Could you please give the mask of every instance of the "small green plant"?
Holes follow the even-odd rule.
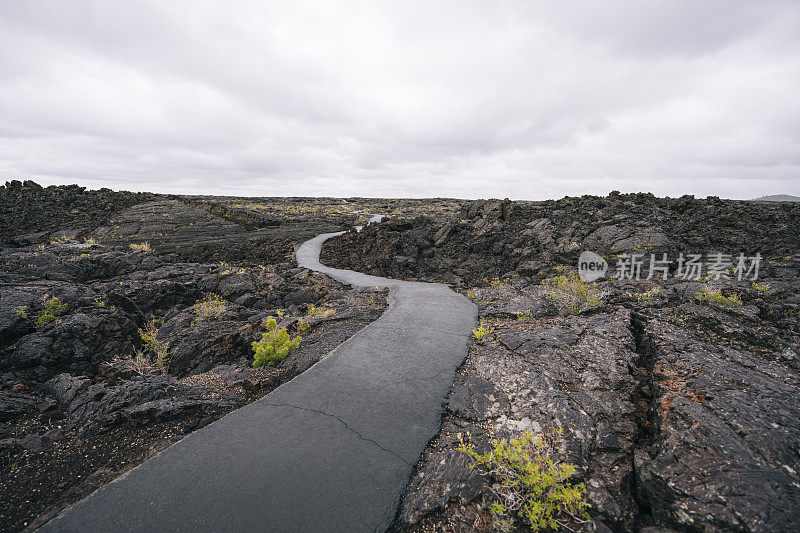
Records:
[[[278,318],[278,320],[281,321],[284,319],[285,314],[285,310],[283,309],[279,309],[276,311]]]
[[[31,316],[28,312],[28,306],[19,306],[15,308],[15,314],[19,317],[28,320],[32,325],[38,329],[42,329],[52,322],[56,321],[58,316],[62,314],[67,309],[67,304],[63,304],[59,298],[55,297],[49,297],[45,295],[42,300],[42,309]]]
[[[765,283],[761,283],[753,280],[752,284],[752,288],[760,292],[765,292],[771,288],[770,284]]]
[[[466,294],[466,296],[470,299],[474,299],[475,297],[475,293],[474,289],[469,289]]]
[[[36,325],[41,328],[54,321],[58,315],[64,312],[67,308],[67,304],[62,303],[57,297],[53,296],[49,298],[46,296],[41,300],[44,304],[44,308],[37,318],[36,321]]]
[[[65,244],[75,240],[76,236],[74,235],[60,235],[50,240],[52,245],[53,244]]]
[[[95,306],[98,308],[105,308],[106,306],[106,302],[104,301],[102,297],[96,297],[94,300]]]
[[[195,316],[190,325],[194,325],[198,322],[209,319],[216,319],[223,316],[228,302],[219,296],[218,294],[213,293],[207,295],[202,299],[197,301],[195,307],[191,310]]]
[[[116,369],[126,371],[132,371],[139,375],[143,376],[149,374],[154,374],[159,372],[158,366],[153,362],[152,358],[148,354],[141,350],[136,350],[132,356],[122,357],[116,357],[106,364]]]
[[[332,316],[336,313],[334,309],[328,309],[316,306],[310,303],[307,308],[307,315],[312,316],[327,317]]]
[[[98,241],[94,238],[93,238],[89,237],[91,238],[87,238],[84,240],[84,244],[93,245],[99,244],[98,243]]]
[[[376,292],[370,292],[369,294],[368,303],[371,305],[376,305],[377,303],[378,308],[383,308],[386,303],[386,298],[382,294],[378,293],[380,295],[380,299],[376,298]],[[376,286],[374,291],[380,291],[380,287]]]
[[[661,288],[657,286],[647,291],[642,293],[631,293],[631,297],[635,298],[639,303],[653,301],[656,296],[661,293]]]
[[[271,316],[266,322],[266,327],[267,331],[262,334],[262,339],[251,343],[254,353],[253,367],[256,368],[266,365],[273,366],[283,360],[291,353],[298,348],[302,338],[299,336],[292,338],[285,328],[278,329],[276,320]]]
[[[118,356],[105,364],[117,370],[132,371],[139,375],[157,374],[157,372],[167,376],[169,367],[169,342],[158,341],[157,337],[162,318],[152,318],[143,328],[139,328],[139,335],[144,345],[144,349],[135,351],[132,355]]]
[[[500,277],[496,276],[489,278],[484,278],[483,281],[484,283],[492,288],[496,288],[508,285],[510,285],[510,280],[519,277],[519,274],[514,274],[509,277],[501,279]]]
[[[562,311],[578,314],[601,305],[603,300],[603,294],[597,287],[595,283],[588,283],[581,280],[576,272],[572,271],[567,274],[545,279],[541,284],[546,290],[548,294],[558,308]]]
[[[474,339],[479,342],[482,341],[485,336],[493,331],[493,328],[486,323],[482,318],[478,326],[478,327],[473,329],[472,332]]]
[[[310,324],[301,318],[300,320],[298,320],[296,324],[297,330],[298,331],[303,334],[307,332],[310,328]]]
[[[493,482],[490,490],[493,496],[489,509],[498,530],[511,530],[518,519],[535,531],[563,527],[569,529],[570,523],[581,523],[588,520],[588,504],[585,500],[586,489],[584,483],[574,484],[568,480],[576,473],[574,464],[561,462],[556,459],[557,443],[563,435],[560,428],[549,433],[538,436],[529,431],[514,439],[493,440],[491,450],[480,454],[469,440],[465,441],[460,433],[458,450],[468,455],[472,461],[470,469],[477,469],[488,475]]]
[[[715,303],[723,304],[733,306],[742,306],[743,303],[738,294],[732,294],[728,296],[723,295],[720,290],[711,287],[707,287],[696,293],[696,297],[700,302]]]
[[[129,245],[130,249],[135,252],[143,252],[147,253],[153,251],[149,243],[150,242],[138,243],[140,244],[132,243]]]
[[[139,335],[144,344],[145,348],[154,356],[154,364],[161,373],[165,375],[168,373],[169,361],[168,351],[170,342],[159,341],[157,337],[161,323],[163,319],[159,318],[153,318],[144,327],[139,329]]]
[[[488,278],[482,278],[484,283],[492,288],[496,288],[502,286],[503,284],[502,279],[501,281],[499,277],[495,276],[496,277]]]

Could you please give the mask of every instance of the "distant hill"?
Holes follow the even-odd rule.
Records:
[[[772,195],[760,197],[750,201],[778,202],[800,202],[800,197],[791,195],[783,194],[777,195]]]

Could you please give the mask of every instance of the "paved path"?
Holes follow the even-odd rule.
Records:
[[[258,400],[193,433],[101,489],[43,526],[39,531],[193,531],[383,531],[393,522],[403,491],[426,444],[438,432],[443,401],[452,384],[456,367],[465,359],[477,313],[473,303],[442,285],[399,281],[325,267],[317,261],[322,243],[338,233],[321,235],[303,244],[296,254],[299,264],[351,285],[390,287],[390,304],[383,316],[348,340],[307,371]]]

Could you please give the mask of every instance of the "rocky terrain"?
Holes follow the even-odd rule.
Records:
[[[0,265],[0,530],[13,531],[33,527],[192,431],[257,398],[301,372],[381,314],[386,302],[383,292],[355,290],[295,266],[292,253],[299,243],[320,231],[348,227],[360,217],[334,208],[343,202],[322,200],[308,213],[292,214],[292,201],[277,201],[278,224],[246,224],[217,204],[198,199],[86,190],[75,186],[42,188],[33,183],[10,182],[0,189],[3,212],[2,252]],[[274,367],[253,368],[252,342],[260,339],[269,316],[281,317],[279,326],[302,338],[299,348]],[[156,342],[167,351],[166,369],[151,367],[139,373],[119,362],[147,349],[145,334],[153,331]]]
[[[379,315],[386,304],[385,293],[354,290],[296,266],[293,255],[298,244],[317,233],[350,229],[372,212],[389,215],[385,221],[331,240],[323,250],[322,263],[384,276],[446,282],[475,301],[488,334],[472,346],[449,395],[439,435],[428,446],[407,489],[393,531],[490,531],[489,480],[468,467],[467,457],[457,450],[458,434],[469,434],[478,448],[486,449],[492,439],[561,427],[560,455],[577,466],[575,480],[586,482],[591,520],[579,527],[585,531],[790,531],[800,519],[800,204],[657,197],[648,194],[571,198],[545,202],[195,197],[85,190],[76,186],[42,188],[31,182],[9,182],[0,191],[0,530],[29,529],[184,436],[296,376]],[[599,298],[585,309],[568,309],[544,281],[575,269],[581,250],[596,251],[613,267],[626,254],[642,254],[645,278],[651,256],[720,252],[763,256],[758,282],[735,279],[680,279],[673,264],[667,279],[601,279],[593,288]],[[268,316],[281,316],[281,326],[303,337],[300,348],[275,367],[252,368],[251,342],[259,339]],[[140,375],[118,361],[147,348],[147,332],[168,352],[168,371],[152,368]]]
[[[473,285],[486,278],[516,274],[539,280],[552,274],[557,265],[575,266],[581,250],[591,250],[605,256],[613,267],[617,255],[628,252],[667,254],[675,260],[680,252],[752,254],[759,252],[771,261],[780,261],[797,253],[800,240],[800,203],[761,203],[686,196],[672,199],[658,198],[650,194],[613,194],[605,198],[589,196],[539,202],[520,202],[485,200],[464,203],[459,211],[448,218],[421,216],[411,219],[398,220],[390,218],[380,225],[367,228],[361,233],[352,232],[331,242],[323,251],[322,260],[331,265],[383,276],[439,280],[463,287]]]
[[[576,479],[586,483],[592,520],[581,527],[588,531],[793,531],[800,518],[800,279],[800,208],[795,204],[760,204],[711,199],[658,199],[648,195],[613,195],[607,198],[584,197],[537,203],[479,201],[465,205],[456,220],[436,221],[421,217],[411,221],[387,222],[335,239],[326,251],[327,263],[383,275],[449,281],[473,298],[490,333],[474,344],[449,397],[442,430],[428,448],[407,491],[394,529],[398,531],[490,531],[488,479],[468,469],[467,457],[457,450],[457,434],[470,434],[478,447],[486,450],[491,439],[562,427],[561,457],[577,465]],[[759,281],[724,279],[685,280],[676,276],[674,263],[668,279],[602,280],[597,284],[599,304],[580,313],[566,309],[542,280],[576,268],[581,250],[593,250],[604,256],[612,267],[624,253],[666,254],[674,260],[682,252],[763,254]]]

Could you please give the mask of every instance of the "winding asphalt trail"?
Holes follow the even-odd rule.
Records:
[[[404,490],[428,441],[439,431],[443,403],[457,368],[466,356],[477,314],[474,304],[443,285],[401,281],[325,267],[318,262],[323,241],[341,233],[329,233],[305,242],[297,252],[298,264],[354,286],[390,288],[389,307],[380,318],[342,344],[307,371],[258,400],[193,433],[96,492],[44,525],[39,531],[150,531],[383,531],[393,522]]]

